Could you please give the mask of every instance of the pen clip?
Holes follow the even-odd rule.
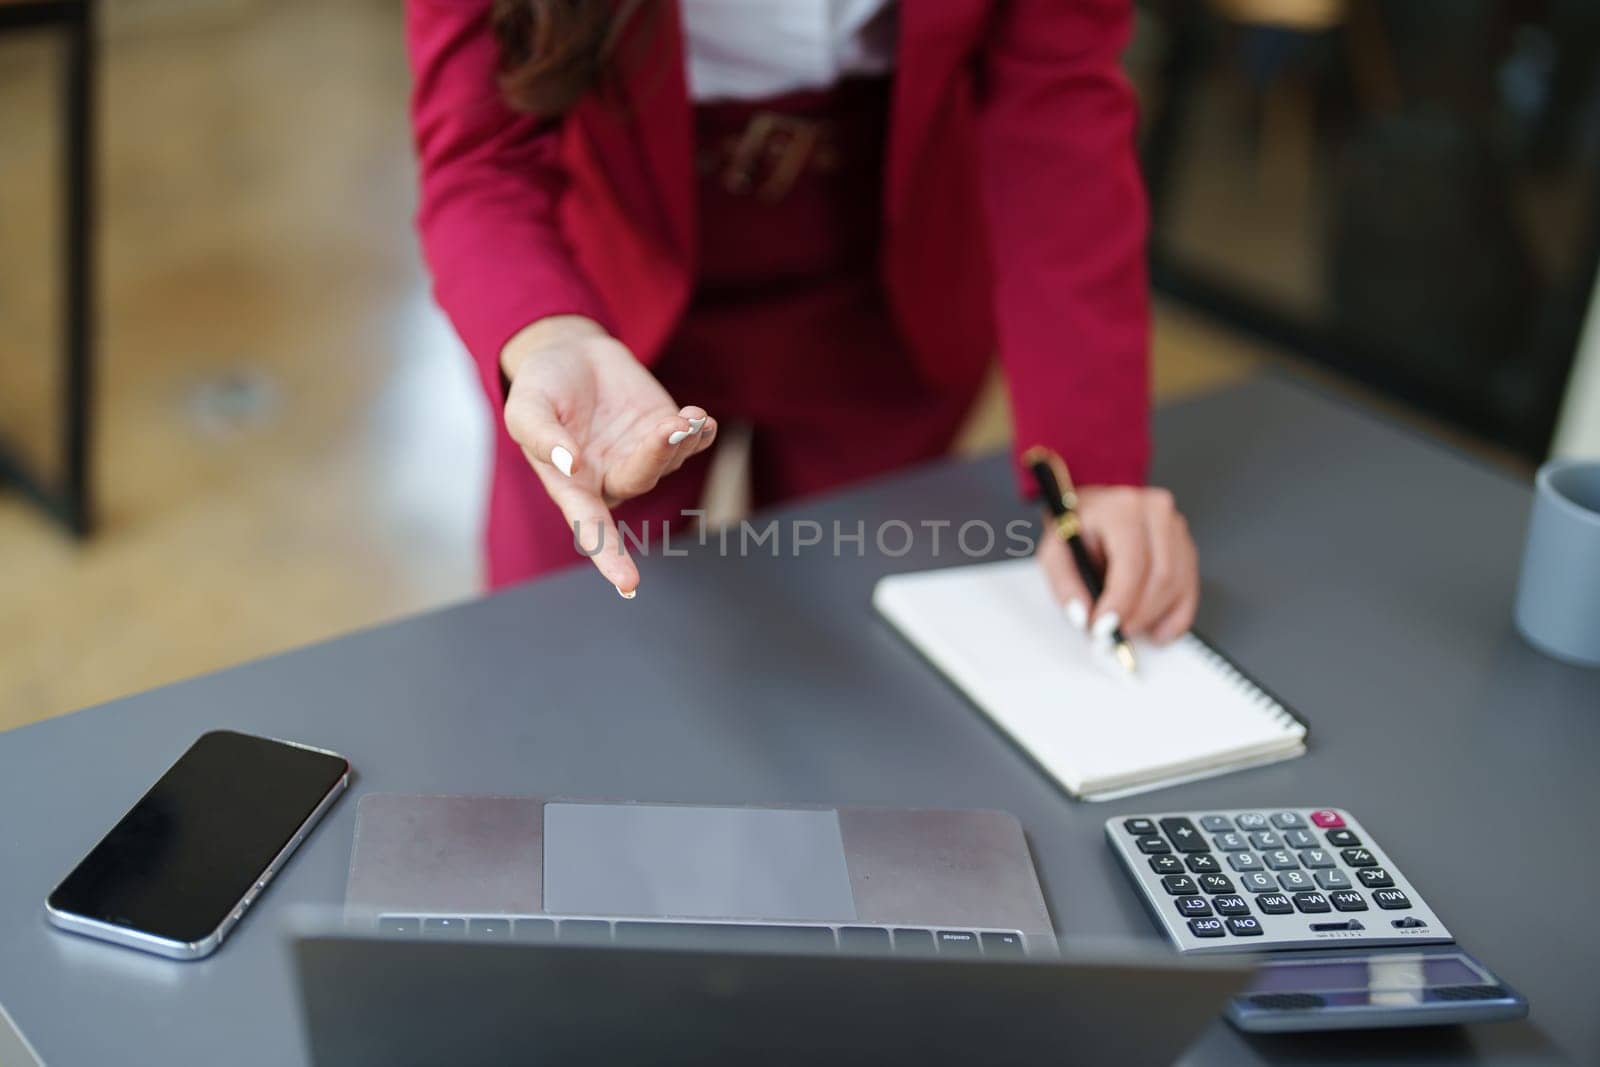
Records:
[[[1053,475],[1063,504],[1068,511],[1075,511],[1077,501],[1075,488],[1063,459],[1055,451],[1044,446],[1035,445],[1026,450],[1022,456],[1023,463],[1031,468],[1035,465],[1041,463],[1045,464]]]

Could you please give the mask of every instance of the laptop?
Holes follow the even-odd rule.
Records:
[[[375,932],[302,934],[293,945],[309,1058],[315,1064],[359,1065],[596,1064],[987,1064],[1172,1064],[1249,977],[1244,964],[1107,957],[1003,960],[980,956],[853,955],[837,949],[793,952],[532,943],[461,936],[393,936]]]
[[[1005,958],[1055,953],[1053,928],[1021,826],[1005,812],[827,807],[754,807],[614,802],[523,797],[369,794],[361,798],[346,897],[346,917],[359,929],[424,937],[603,943],[625,936],[632,943],[755,944],[775,949],[815,946]]]

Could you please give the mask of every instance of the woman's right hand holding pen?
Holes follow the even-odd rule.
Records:
[[[1194,621],[1200,593],[1197,551],[1185,520],[1169,491],[1154,487],[1114,486],[1079,486],[1075,508],[1082,525],[1082,539],[1104,578],[1104,592],[1097,600],[1090,597],[1066,544],[1057,536],[1044,536],[1036,552],[1058,603],[1062,604],[1074,624],[1105,640],[1118,627],[1130,637],[1148,637],[1162,643],[1186,633]]]
[[[508,433],[516,441],[570,528],[575,526],[586,550],[602,538],[603,549],[590,556],[595,566],[623,597],[632,598],[640,581],[637,568],[623,547],[610,508],[648,491],[692,456],[711,447],[718,424],[702,407],[677,405],[648,369],[620,342],[593,320],[575,314],[542,318],[515,335],[501,351],[500,368],[510,385],[503,414]]]

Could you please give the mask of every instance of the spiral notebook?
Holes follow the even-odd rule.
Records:
[[[1081,799],[1105,800],[1302,755],[1308,729],[1285,706],[1244,675],[1229,660],[1192,633],[1164,647],[1135,640],[1139,671],[1132,676],[1065,619],[1031,558],[886,577],[874,588],[873,605],[893,626],[1070,795]]]

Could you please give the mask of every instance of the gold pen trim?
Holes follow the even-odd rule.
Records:
[[[1075,487],[1063,459],[1052,450],[1042,446],[1032,446],[1022,456],[1023,464],[1031,465],[1041,461],[1048,465],[1054,475],[1064,505],[1070,513],[1076,509],[1077,501]]]

